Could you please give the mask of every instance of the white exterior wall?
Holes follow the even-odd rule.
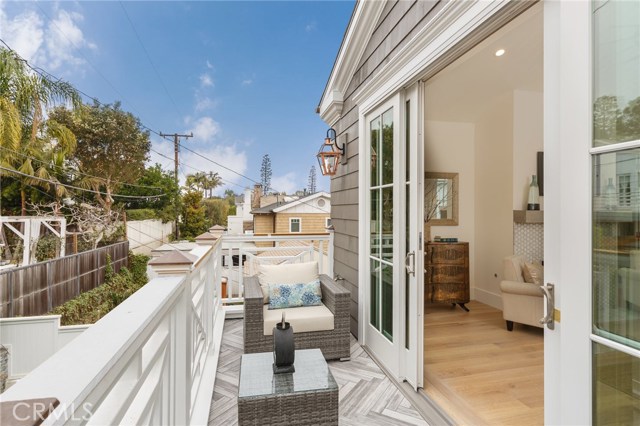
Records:
[[[48,315],[44,316],[5,318],[0,319],[0,344],[6,347],[9,353],[8,380],[9,385],[22,378],[80,334],[91,325],[60,326],[60,315]]]
[[[169,241],[169,237],[173,234],[173,224],[170,222],[164,223],[160,220],[152,219],[154,220],[130,221],[127,222],[127,237],[130,243],[130,249],[135,253],[148,255],[154,249]]]

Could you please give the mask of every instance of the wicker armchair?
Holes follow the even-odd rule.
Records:
[[[350,333],[349,328],[350,316],[349,312],[350,304],[350,293],[326,275],[320,274],[320,279],[323,304],[329,309],[334,316],[334,329],[327,331],[308,332],[294,333],[295,345],[296,349],[309,349],[320,348],[326,360],[335,359],[348,360],[350,356]],[[264,334],[263,308],[264,304],[263,295],[258,278],[255,276],[245,279],[244,294],[244,329],[243,333],[245,353],[269,352],[273,350],[273,336]]]

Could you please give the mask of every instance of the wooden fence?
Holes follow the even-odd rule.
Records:
[[[108,246],[48,261],[8,270],[0,273],[0,318],[10,317],[42,315],[82,293],[97,287],[104,282],[107,253],[111,257],[114,272],[118,272],[122,266],[128,266],[128,240]]]

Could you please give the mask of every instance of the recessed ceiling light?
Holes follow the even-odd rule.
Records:
[[[495,56],[499,57],[505,54],[505,50],[504,49],[500,49],[495,52]]]

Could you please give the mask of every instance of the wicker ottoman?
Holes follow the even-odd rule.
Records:
[[[295,373],[274,374],[272,369],[273,353],[242,354],[238,393],[238,425],[338,425],[338,387],[330,371],[322,353],[318,348],[309,350],[297,350],[295,356]]]

